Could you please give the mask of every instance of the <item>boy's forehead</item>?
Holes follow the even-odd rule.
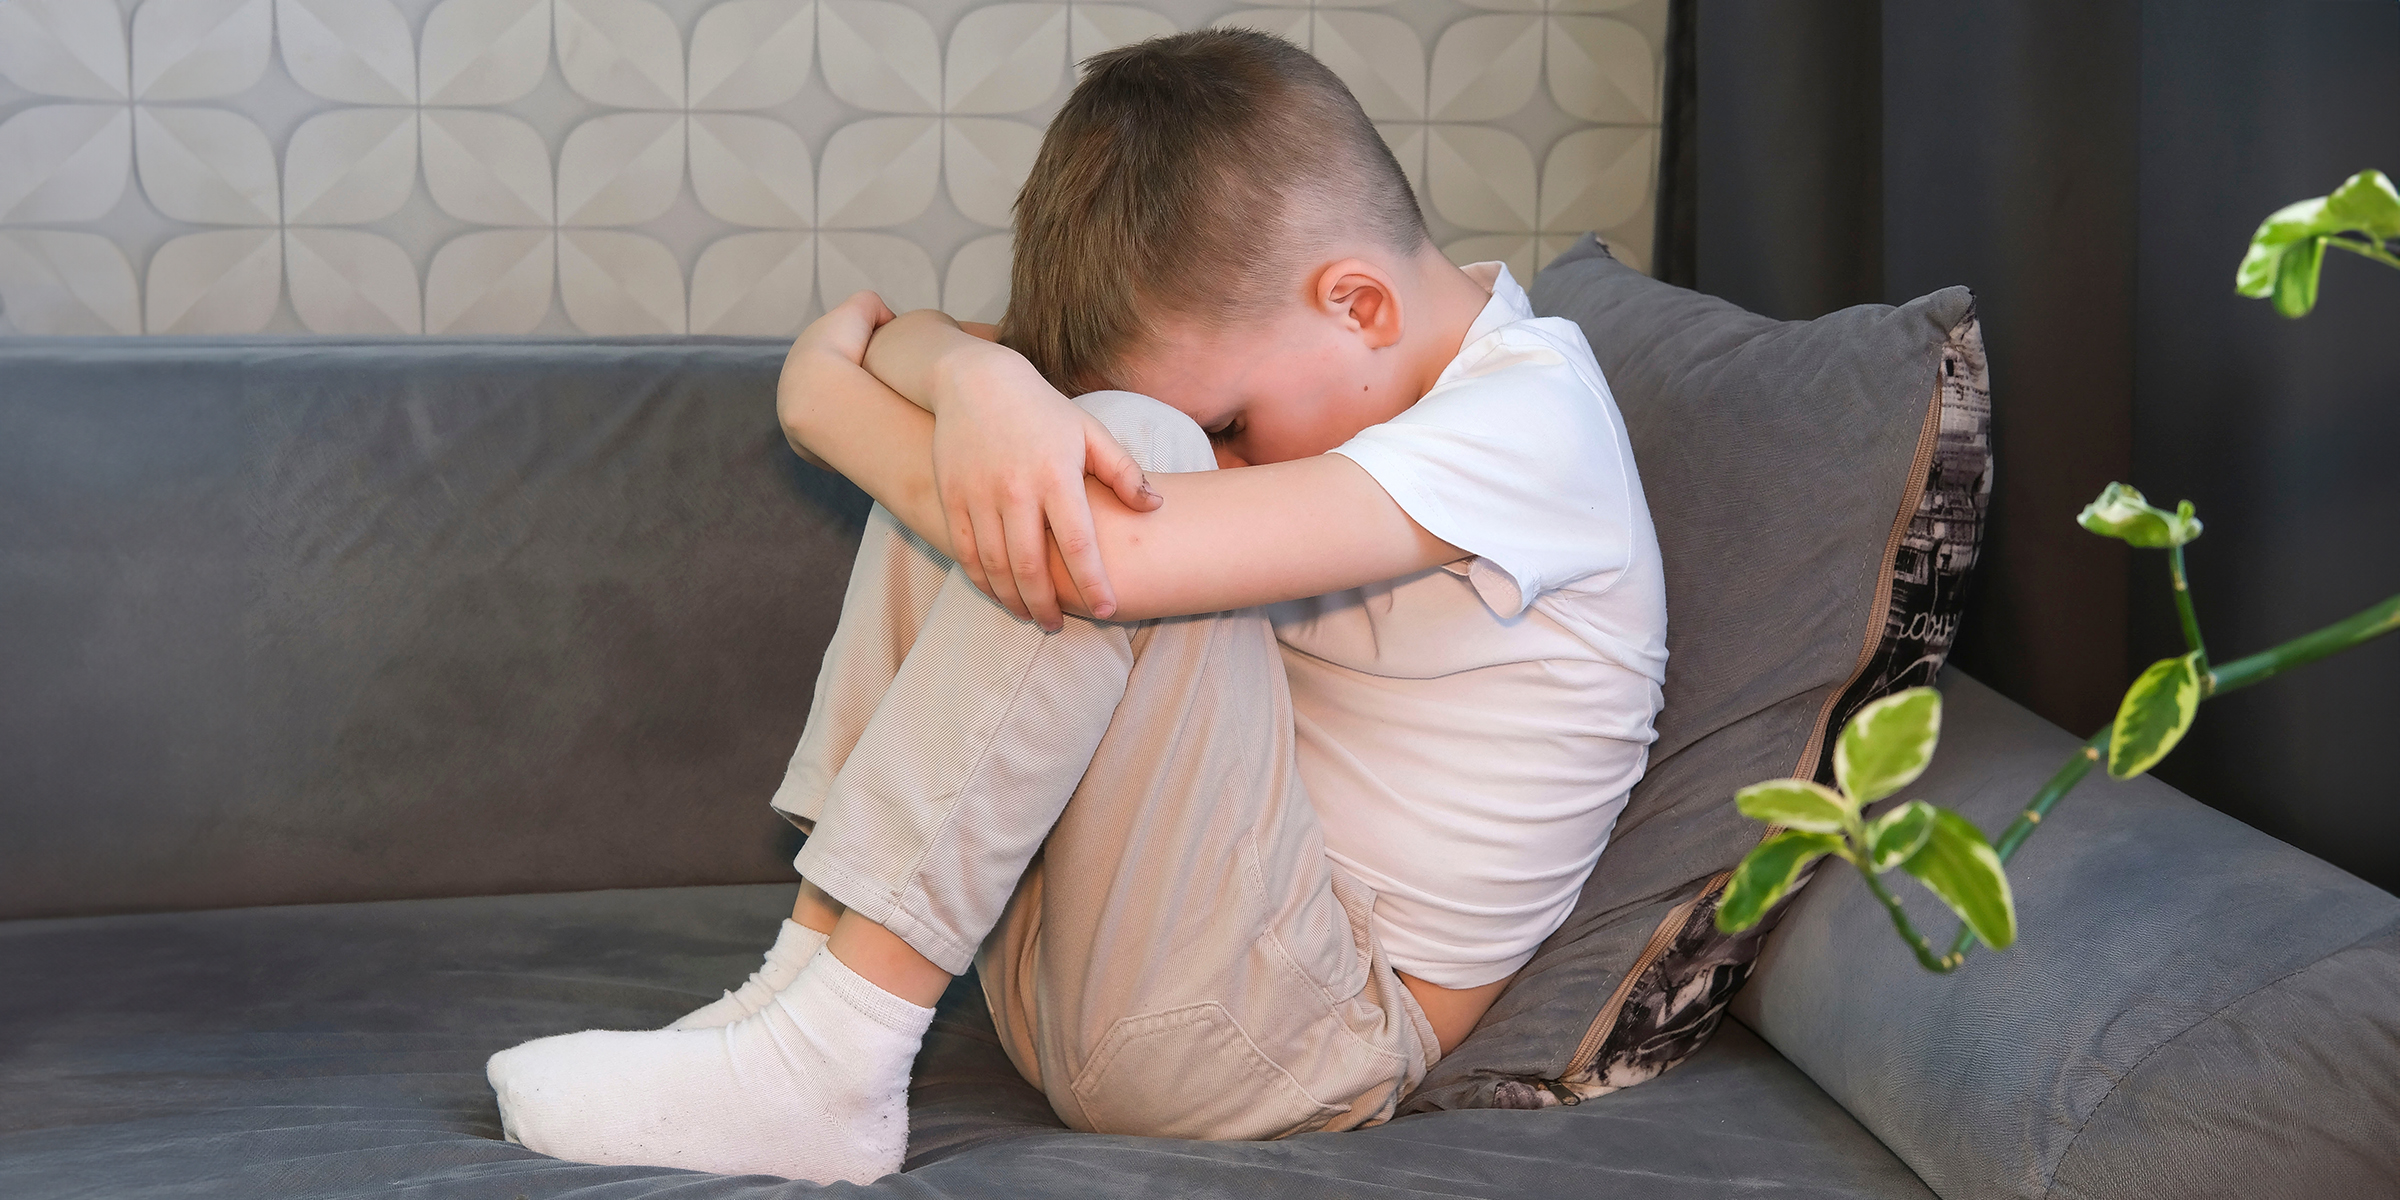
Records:
[[[1213,411],[1229,402],[1235,378],[1223,356],[1189,343],[1148,345],[1123,356],[1117,366],[1118,386],[1157,398],[1205,423],[1219,415]]]
[[[1182,319],[1150,322],[1141,339],[1118,357],[1117,373],[1151,387],[1162,387],[1176,380],[1191,384],[1218,379],[1238,350],[1231,340],[1197,322]]]

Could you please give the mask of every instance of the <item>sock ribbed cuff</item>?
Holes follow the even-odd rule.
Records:
[[[828,949],[821,951],[808,970],[822,974],[825,982],[848,1007],[898,1034],[910,1037],[921,1037],[928,1028],[935,1010],[914,1004],[886,991],[854,972]]]
[[[768,954],[769,959],[796,960],[794,965],[803,968],[816,951],[824,945],[829,935],[811,929],[786,917],[779,929],[777,937]]]

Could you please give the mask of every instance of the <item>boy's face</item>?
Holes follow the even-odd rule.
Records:
[[[1154,397],[1184,413],[1209,432],[1220,467],[1256,465],[1316,456],[1337,447],[1368,426],[1390,419],[1417,397],[1400,398],[1387,369],[1355,335],[1348,336],[1305,306],[1296,306],[1277,317],[1237,330],[1214,330],[1193,321],[1178,321],[1154,328],[1150,341],[1118,364],[1117,386]]]

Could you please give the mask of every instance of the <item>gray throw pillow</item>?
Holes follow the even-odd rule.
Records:
[[[1689,1055],[1712,1034],[1775,919],[1735,937],[1718,933],[1712,918],[1728,872],[1765,832],[1730,803],[1738,787],[1777,776],[1831,779],[1827,740],[1860,705],[1905,687],[1931,683],[1952,641],[1990,490],[1989,391],[1972,293],[1955,286],[1898,307],[1858,306],[1806,322],[1779,322],[1644,276],[1587,236],[1543,271],[1529,290],[1537,312],[1574,319],[1585,332],[1626,420],[1664,558],[1669,618],[1666,697],[1648,767],[1569,920],[1544,944],[1466,1042],[1436,1065],[1405,1110],[1568,1105],[1652,1078]]]

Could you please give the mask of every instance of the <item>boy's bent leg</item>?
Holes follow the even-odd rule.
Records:
[[[1268,1138],[1387,1119],[1439,1052],[1431,1031],[1371,935],[1372,891],[1332,869],[1296,769],[1293,718],[1281,656],[1268,621],[1256,610],[1142,623],[1128,640],[1132,663],[1088,766],[977,962],[1004,1047],[1070,1125],[1090,1131],[1204,1138]],[[1150,470],[1196,470],[1214,465],[1206,436],[1184,416],[1145,398],[1103,392],[1083,399]]]
[[[804,730],[770,806],[805,831],[814,827],[827,788],[856,743],[904,659],[950,568],[949,561],[877,504],[870,508],[850,573],[837,626],[822,658]],[[669,1023],[671,1029],[723,1027],[757,1012],[775,994],[791,984],[832,932],[839,905],[809,902],[811,889],[806,887],[792,917],[781,924],[760,968],[735,989]]]
[[[935,965],[955,975],[968,969],[1110,730],[1148,626],[1071,619],[1055,634],[1016,618],[974,588],[962,570],[950,565],[891,678],[821,794],[820,823],[795,862],[802,874],[853,912],[898,936]],[[1153,400],[1124,393],[1095,393],[1080,399],[1147,471],[1213,470],[1215,463],[1205,435],[1185,416]]]
[[[897,676],[951,570],[951,562],[878,504],[871,506],[845,590],[839,619],[821,663],[803,733],[770,805],[805,831],[813,829],[828,791]]]
[[[1265,1137],[1384,1118],[1433,1054],[1430,1031],[1373,949],[1364,889],[1337,890],[1293,766],[1291,711],[1272,632],[1256,612],[1117,626],[1077,621],[1055,636],[1005,614],[952,571],[823,796],[818,826],[798,865],[860,918],[877,922],[947,972],[961,970],[1006,910],[1010,926],[986,949],[995,993],[1029,997],[1024,1005],[996,1003],[1010,1051],[1071,1122],[1090,1128],[1211,1137]],[[906,1073],[931,1012],[877,988],[826,951],[759,1012],[722,1029],[573,1034],[495,1055],[490,1072],[509,1130],[530,1147],[581,1160],[864,1180],[898,1167],[906,1141]],[[1206,438],[1181,415],[1145,399],[1094,397],[1108,425],[1132,419],[1179,448],[1146,469],[1210,466]],[[1047,836],[1049,865],[1016,891]]]
[[[816,828],[797,865],[847,909],[840,926],[870,920],[946,971],[961,972],[989,931],[1104,735],[1133,663],[1131,629],[1077,620],[1062,634],[1045,634],[975,592],[954,567],[944,577],[888,683],[846,750],[829,734],[822,762],[840,760],[816,805]],[[507,1129],[530,1148],[584,1161],[772,1172],[799,1178],[865,1180],[898,1167],[905,1147],[907,1072],[932,1011],[877,987],[837,953],[823,952],[760,1010],[723,1028],[574,1034],[530,1043],[494,1056],[489,1071]]]

